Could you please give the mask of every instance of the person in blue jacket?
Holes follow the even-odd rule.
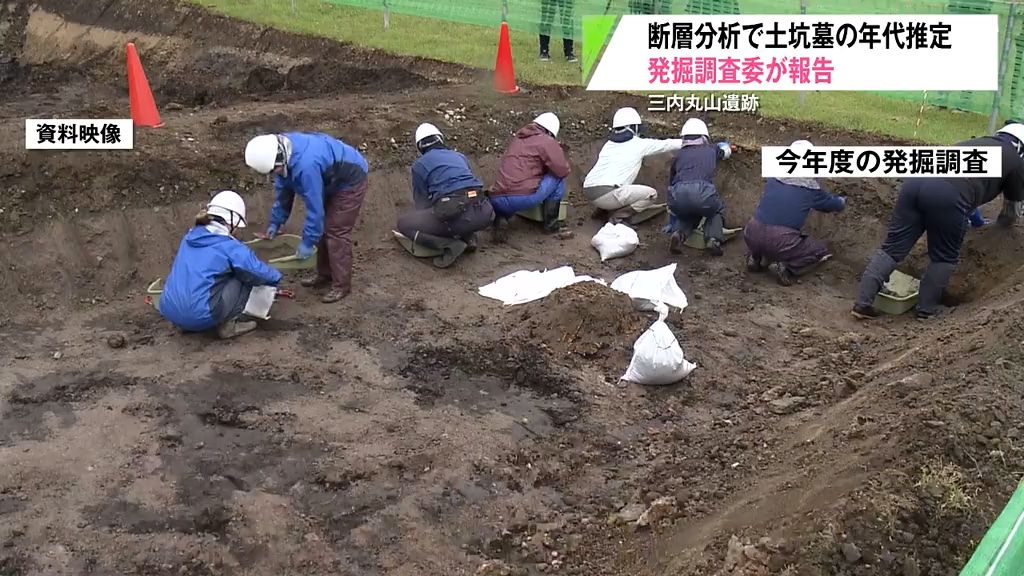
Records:
[[[473,172],[465,156],[445,146],[443,135],[436,126],[424,122],[415,131],[415,143],[420,155],[411,168],[412,190],[415,209],[399,216],[396,229],[414,242],[443,252],[432,261],[439,268],[450,267],[464,252],[476,250],[476,233],[490,226],[495,217],[493,207],[483,192],[483,183]]]
[[[257,136],[249,141],[245,150],[246,165],[261,174],[275,174],[275,200],[271,210],[269,228],[260,237],[273,238],[289,218],[296,194],[302,198],[307,211],[297,256],[303,259],[311,257],[317,245],[317,273],[301,281],[301,285],[312,288],[330,285],[330,290],[321,298],[324,303],[338,302],[351,292],[352,260],[352,234],[367,190],[368,162],[357,149],[327,134],[291,132]]]
[[[846,198],[828,193],[815,178],[768,178],[755,213],[744,229],[744,239],[748,249],[747,269],[752,272],[760,272],[767,262],[769,271],[782,286],[791,286],[795,277],[804,274],[832,256],[824,243],[803,233],[802,229],[811,210],[829,213],[839,212],[845,210]],[[814,146],[806,140],[799,140],[790,145],[790,149],[800,157]]]
[[[197,215],[194,227],[187,232],[180,244],[159,300],[159,311],[163,317],[181,329],[190,332],[201,332],[214,329],[220,338],[228,338],[246,333],[256,328],[255,321],[241,320],[251,291],[256,286],[277,286],[282,277],[281,273],[263,262],[246,246],[232,235],[236,229],[245,228],[245,204],[241,197],[233,191],[224,191],[215,195],[204,211]]]

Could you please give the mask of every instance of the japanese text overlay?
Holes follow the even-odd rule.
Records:
[[[749,16],[631,15],[622,17],[588,83],[587,90],[648,91],[838,91],[997,90],[998,80],[999,28],[997,15],[775,15]]]
[[[25,119],[25,148],[31,150],[132,150],[134,143],[134,127],[131,119]]]
[[[847,178],[1002,177],[1002,152],[1000,147],[918,147],[818,146],[797,151],[785,146],[770,146],[761,148],[762,166],[762,178]]]

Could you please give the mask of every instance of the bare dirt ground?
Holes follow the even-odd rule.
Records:
[[[947,318],[926,325],[904,317],[858,325],[848,314],[858,272],[881,237],[894,195],[893,181],[833,182],[851,198],[845,215],[813,217],[812,231],[833,245],[835,260],[788,290],[743,270],[741,240],[728,244],[724,258],[670,255],[658,220],[641,226],[642,246],[630,257],[601,264],[588,240],[599,227],[578,191],[616,106],[644,103],[631,97],[538,89],[513,97],[496,97],[478,72],[260,29],[165,0],[50,0],[0,6],[0,154],[0,575],[29,575],[537,574],[810,575],[955,575],[1014,487],[1021,471],[1024,352],[1020,229],[971,231],[951,295],[962,304]],[[231,343],[180,334],[142,301],[145,285],[165,274],[180,238],[209,193],[230,188],[245,193],[255,231],[271,203],[270,183],[249,173],[240,158],[247,137],[275,129],[323,130],[364,148],[373,171],[357,234],[355,292],[340,305],[327,306],[305,291],[280,305],[260,330]],[[388,236],[397,213],[409,205],[410,134],[419,121],[436,121],[489,181],[509,133],[549,108],[559,113],[575,170],[570,219],[578,236],[565,242],[542,236],[531,222],[516,222],[509,246],[488,245],[444,272],[408,256]],[[618,385],[634,340],[652,321],[598,285],[567,289],[539,302],[509,309],[476,295],[476,288],[516,269],[564,266],[604,278],[674,262],[691,306],[668,320],[697,369],[685,383],[657,389]],[[25,117],[125,117],[124,42],[136,41],[167,125],[137,132],[134,152],[26,153],[21,139]],[[712,132],[742,146],[718,178],[735,226],[752,212],[760,189],[758,147],[805,137],[820,144],[885,143],[880,138],[725,114],[709,118]],[[664,189],[668,159],[652,161],[640,178]],[[651,115],[654,130],[673,136],[683,117]],[[654,503],[654,522],[638,529],[634,520]],[[919,252],[907,270],[920,271]]]

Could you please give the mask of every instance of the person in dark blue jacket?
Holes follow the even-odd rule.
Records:
[[[261,174],[275,173],[275,201],[271,210],[269,228],[261,237],[273,238],[289,218],[296,193],[302,198],[307,210],[297,257],[310,258],[317,245],[317,274],[300,282],[305,287],[331,286],[330,291],[321,300],[326,303],[336,302],[351,293],[352,245],[351,238],[367,188],[368,162],[357,149],[327,134],[292,132],[257,136],[248,142],[245,152],[246,164]]]
[[[870,319],[879,315],[873,304],[875,298],[898,265],[909,253],[920,237],[926,233],[929,263],[921,279],[915,313],[919,319],[926,320],[938,315],[943,294],[959,261],[961,249],[972,211],[1003,195],[1003,210],[997,218],[997,225],[1008,227],[1018,220],[1017,208],[1024,197],[1024,124],[1011,121],[992,136],[971,139],[957,143],[957,147],[999,147],[1001,151],[1001,174],[997,177],[947,177],[907,178],[901,185],[885,239],[880,247],[872,256],[861,277],[857,298],[851,313],[859,319]]]
[[[753,272],[761,271],[767,261],[769,270],[779,283],[785,286],[791,285],[795,277],[805,273],[831,256],[823,243],[801,232],[807,217],[811,210],[823,212],[839,212],[845,209],[845,197],[834,195],[824,190],[815,178],[771,178],[766,181],[764,190],[754,215],[744,229],[744,239],[748,249],[747,268]],[[792,143],[790,149],[801,156],[813,145],[805,139]]]
[[[668,206],[670,213],[670,252],[679,253],[683,244],[705,218],[705,223],[703,232],[707,249],[713,256],[722,256],[722,251],[725,205],[714,184],[714,176],[719,161],[728,158],[731,153],[731,145],[726,142],[715,144],[710,143],[707,125],[701,119],[691,118],[685,122],[681,132],[683,143],[676,155],[670,170],[670,183],[668,193]]]
[[[184,331],[199,332],[215,329],[219,337],[228,338],[248,332],[256,328],[256,322],[240,320],[254,286],[277,286],[283,276],[280,272],[259,260],[252,250],[231,235],[235,230],[245,227],[245,205],[241,197],[233,191],[222,191],[215,196],[204,211],[197,215],[195,223],[182,240],[159,299],[159,311],[163,317]]]
[[[491,203],[483,193],[483,183],[472,171],[464,155],[446,147],[442,134],[433,124],[423,123],[415,131],[415,144],[421,155],[411,167],[412,190],[415,209],[399,216],[396,229],[414,242],[443,252],[432,261],[439,268],[449,267],[466,251],[476,250],[476,232],[490,227],[495,215]]]

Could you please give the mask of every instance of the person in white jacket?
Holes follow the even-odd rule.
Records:
[[[617,223],[652,208],[657,197],[656,188],[634,183],[645,157],[679,150],[683,144],[683,139],[650,139],[639,136],[642,121],[638,112],[632,107],[618,109],[613,117],[612,134],[602,148],[595,165],[586,176],[583,186],[584,195],[597,208],[611,213],[610,221]]]

